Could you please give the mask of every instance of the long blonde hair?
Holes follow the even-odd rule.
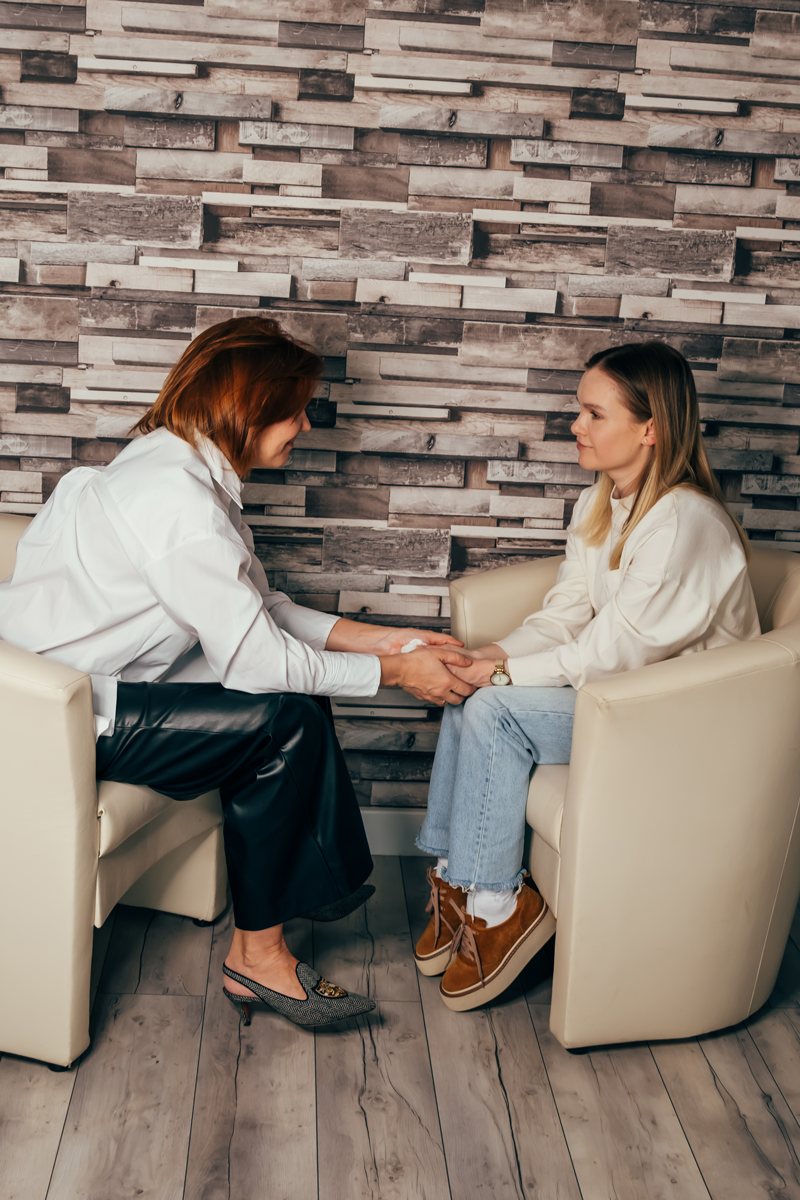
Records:
[[[623,401],[635,422],[643,423],[653,418],[656,442],[648,463],[637,483],[635,499],[610,558],[610,569],[618,569],[624,544],[638,524],[663,496],[677,487],[689,487],[716,500],[733,523],[748,560],[751,552],[746,532],[727,507],[718,482],[709,464],[701,435],[698,400],[692,371],[687,361],[678,351],[657,340],[611,348],[594,354],[585,364],[586,370],[597,367],[618,386]],[[596,500],[577,532],[590,545],[601,545],[610,533],[612,518],[611,497],[615,482],[604,472],[599,480]]]

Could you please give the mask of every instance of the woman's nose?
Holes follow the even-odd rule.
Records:
[[[308,432],[311,428],[311,424],[309,419],[305,410],[303,412],[303,417],[301,427],[301,432]]]

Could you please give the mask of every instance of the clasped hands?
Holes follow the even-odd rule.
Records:
[[[413,629],[398,629],[357,622],[341,618],[333,628],[326,644],[326,649],[375,654],[381,663],[381,685],[399,686],[421,700],[441,706],[445,704],[459,704],[479,687],[487,686],[497,660],[507,656],[498,646],[491,645],[470,652],[463,649],[463,643],[452,636],[433,631]],[[426,643],[410,652],[401,653],[402,647],[416,638]]]
[[[397,682],[401,687],[424,700],[433,700],[438,704],[458,704],[480,687],[490,686],[490,679],[498,659],[505,659],[506,655],[498,646],[490,645],[474,651],[464,650],[462,643],[453,638],[427,631],[404,631],[404,635],[411,634],[426,641],[426,645],[407,653],[397,655],[401,660]],[[383,675],[385,662],[394,665],[394,660],[381,658],[382,682],[390,682]]]

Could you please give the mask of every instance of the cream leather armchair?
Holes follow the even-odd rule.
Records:
[[[212,921],[225,907],[226,883],[219,794],[215,791],[181,804],[146,788],[96,780],[91,684],[88,675],[0,640],[0,727],[3,736],[0,781],[0,909],[4,915],[0,988],[0,1050],[62,1066],[71,1064],[89,1045],[89,992],[93,926],[101,926],[117,902],[154,908]],[[0,513],[0,580],[13,571],[17,541],[31,518]]]
[[[531,834],[527,866],[558,920],[550,1029],[566,1048],[642,1040],[685,1038],[738,1023],[762,1005],[774,987],[800,889],[800,555],[754,543],[750,571],[763,631],[758,639],[673,659],[583,686],[578,693],[570,765],[537,767],[532,776],[526,812]],[[504,636],[540,607],[562,560],[560,556],[463,578],[450,587],[453,634],[475,648]]]

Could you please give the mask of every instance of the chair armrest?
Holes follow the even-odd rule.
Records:
[[[670,660],[583,686],[578,695],[562,833],[556,966],[551,1027],[566,1046],[692,1035],[739,1021],[766,999],[776,976],[800,888],[800,830],[797,821],[800,792],[800,621],[760,638]]]
[[[565,556],[560,555],[501,568],[461,578],[450,584],[451,623],[452,633],[468,647],[476,648],[496,641],[520,626],[526,617],[540,608],[545,595],[555,583],[558,569]]]
[[[0,1049],[54,1063],[70,1063],[88,1044],[88,986],[98,839],[91,681],[84,673],[0,641],[0,726],[3,730],[3,786],[0,804],[0,909],[10,916],[4,925],[0,955],[7,968],[0,982]],[[24,993],[16,985],[20,977],[27,979]]]

